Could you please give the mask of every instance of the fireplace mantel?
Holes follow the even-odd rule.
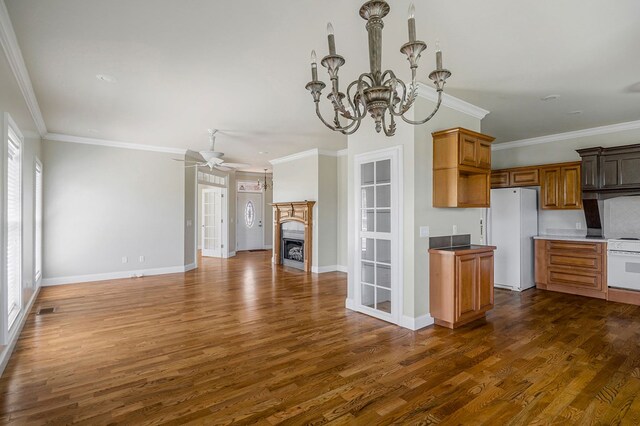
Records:
[[[311,271],[312,250],[312,227],[313,219],[312,214],[315,201],[299,201],[297,202],[285,202],[273,203],[274,233],[274,243],[273,260],[274,264],[281,264],[281,246],[282,224],[291,221],[295,221],[304,224],[304,269],[307,273]]]

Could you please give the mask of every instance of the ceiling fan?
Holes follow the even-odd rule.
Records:
[[[216,129],[208,129],[210,144],[210,150],[199,151],[198,154],[203,160],[193,160],[173,159],[176,161],[184,162],[186,167],[209,167],[211,170],[216,169],[223,171],[230,171],[232,170],[250,167],[250,164],[240,163],[234,163],[223,161],[224,152],[215,151],[215,141],[218,130]]]

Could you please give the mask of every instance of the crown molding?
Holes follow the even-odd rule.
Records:
[[[345,149],[337,151],[337,157],[343,157],[348,155],[348,149]]]
[[[36,127],[41,137],[47,134],[47,129],[36,97],[33,88],[13,27],[4,0],[0,0],[0,43],[4,50],[7,59],[33,119]]]
[[[631,130],[640,129],[640,120],[615,124],[568,132],[556,134],[533,138],[525,139],[502,143],[492,144],[492,151],[496,151],[543,144],[556,142],[566,140],[598,135],[608,134]]]
[[[442,105],[449,108],[481,120],[491,112],[489,111],[453,96],[443,93],[442,100]],[[417,90],[418,96],[433,102],[437,102],[438,96],[437,90],[420,82],[417,84],[418,92]]]
[[[310,150],[305,151],[279,158],[273,159],[269,161],[272,165],[284,163],[312,156],[325,156],[336,157],[340,156],[342,151],[345,151],[345,154],[341,154],[346,156],[346,150],[336,151],[327,150],[315,148]]]
[[[88,138],[62,134],[48,133],[42,138],[49,141],[64,142],[82,144],[117,148],[167,153],[185,155],[188,150],[185,149],[138,144],[116,141]]]

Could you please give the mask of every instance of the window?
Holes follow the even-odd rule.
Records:
[[[245,224],[247,228],[252,228],[255,222],[255,211],[253,203],[250,199],[246,204],[245,209]]]
[[[42,185],[42,164],[36,159],[35,168],[35,204],[34,202],[35,219],[34,254],[34,261],[35,265],[34,276],[34,283],[36,286],[42,275],[42,204],[43,200]]]
[[[6,133],[4,139],[6,143],[4,147],[6,154],[6,197],[5,210],[7,229],[5,245],[6,277],[6,324],[5,334],[12,327],[21,310],[22,255],[22,184],[21,180],[22,152],[22,137],[19,131],[11,119],[5,114],[5,129]]]

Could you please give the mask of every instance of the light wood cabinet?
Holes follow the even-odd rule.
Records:
[[[535,279],[537,288],[604,299],[606,299],[608,290],[606,278],[606,243],[594,242],[579,242],[555,240],[535,240]]]
[[[472,249],[430,249],[430,312],[438,325],[450,328],[455,328],[485,316],[486,312],[494,307],[494,253],[495,247],[489,246],[472,246]]]
[[[567,163],[562,165],[546,167],[541,167],[540,171],[541,175],[541,209],[563,210],[582,209],[581,186],[581,163]]]
[[[456,128],[433,133],[433,207],[489,207],[491,182],[490,170],[491,166],[491,143],[494,138],[462,128]]]
[[[531,166],[497,170],[491,171],[491,188],[504,188],[519,187],[540,186],[540,209],[571,210],[577,210],[582,209],[581,176],[581,162],[572,162],[538,166]]]

